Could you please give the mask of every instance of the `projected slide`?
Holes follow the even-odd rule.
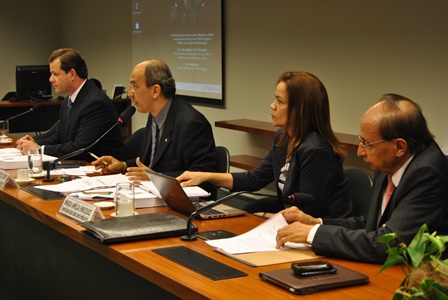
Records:
[[[166,61],[170,68],[176,81],[177,94],[191,97],[191,100],[199,102],[209,102],[215,104],[222,104],[224,99],[223,94],[223,68],[222,25],[222,4],[220,0],[132,0],[132,31],[133,61],[134,65],[144,60],[156,58]]]

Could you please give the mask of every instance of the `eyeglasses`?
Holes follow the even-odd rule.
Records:
[[[136,92],[134,91],[140,87],[138,86],[133,83],[131,83],[128,88],[128,93],[129,91],[133,91]]]
[[[379,143],[387,141],[387,140],[384,139],[368,143],[366,143],[366,142],[362,137],[358,136],[359,142],[359,143],[363,148],[367,148],[365,147],[369,146]]]

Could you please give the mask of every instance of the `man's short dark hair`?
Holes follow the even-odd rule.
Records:
[[[86,63],[82,56],[81,56],[77,50],[70,48],[62,48],[54,51],[49,58],[50,63],[60,57],[61,66],[60,67],[66,74],[72,69],[74,69],[79,77],[83,79],[87,79],[88,75],[88,71]]]

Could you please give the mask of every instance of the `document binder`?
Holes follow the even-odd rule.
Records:
[[[368,284],[370,281],[369,277],[361,273],[342,266],[337,264],[332,264],[338,271],[334,274],[327,274],[308,276],[303,277],[295,275],[294,272],[291,268],[267,271],[259,273],[259,276],[261,280],[268,282],[292,293],[302,295],[339,288],[351,286],[355,285]]]
[[[151,213],[124,217],[112,218],[79,223],[83,227],[87,229],[81,232],[105,244],[117,243],[131,241],[166,237],[179,236],[186,234],[187,220],[182,217],[168,213]],[[199,229],[193,224],[193,229],[196,233]]]

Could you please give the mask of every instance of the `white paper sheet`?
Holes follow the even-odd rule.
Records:
[[[278,213],[273,216],[261,224],[250,231],[235,237],[223,239],[212,240],[208,240],[205,242],[214,247],[219,248],[231,254],[236,254],[254,252],[274,251],[279,250],[295,248],[306,248],[311,247],[307,244],[287,243],[282,249],[275,249],[277,230],[287,225],[287,223],[281,213]]]
[[[128,177],[122,174],[112,174],[114,175],[109,175],[89,177],[85,177],[62,183],[53,185],[49,185],[35,186],[35,188],[58,192],[66,194],[67,193],[78,192],[98,188],[115,187],[118,182],[129,182]]]

